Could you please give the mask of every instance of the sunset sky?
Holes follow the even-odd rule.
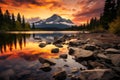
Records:
[[[78,24],[78,25],[86,22],[92,17],[99,17],[100,13],[102,13],[104,5],[104,0],[0,0],[0,6],[4,12],[7,8],[11,13],[14,13],[16,15],[18,12],[25,16],[26,18],[30,18],[39,17],[42,19],[48,18],[49,17],[54,14],[57,14],[63,17],[63,18],[70,19],[76,24]]]

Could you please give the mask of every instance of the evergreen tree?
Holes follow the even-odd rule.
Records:
[[[15,30],[16,29],[15,18],[14,14],[12,12],[12,26],[13,26],[12,30]]]
[[[11,18],[10,14],[8,10],[6,10],[4,14],[4,20],[2,29],[5,30],[10,30],[11,28]]]
[[[106,0],[105,3],[104,11],[102,16],[101,17],[101,24],[102,24],[104,29],[108,30],[109,28],[109,27],[108,23],[112,22],[116,17],[116,7],[115,0]]]
[[[35,29],[35,25],[36,24],[32,23],[32,29]]]
[[[23,15],[22,20],[22,28],[25,29],[25,20]]]
[[[1,7],[0,8],[0,30],[2,28],[3,22],[3,15]]]
[[[120,18],[120,0],[117,0],[117,4],[116,8],[117,12],[117,16],[119,16]]]
[[[21,16],[19,12],[17,16],[17,22],[18,20],[21,24]]]

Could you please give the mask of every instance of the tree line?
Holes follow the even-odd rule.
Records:
[[[3,13],[2,9],[0,7],[0,31],[13,31],[18,30],[16,31],[21,30],[30,30],[30,24],[25,21],[25,17],[23,15],[22,17],[20,13],[18,13],[16,17],[15,17],[14,13],[10,14],[9,10],[7,10]]]
[[[82,29],[86,30],[95,31],[101,31],[99,30],[104,31],[109,31],[116,34],[120,34],[120,0],[106,0],[105,2],[103,14],[102,12],[99,19],[98,19],[95,17],[90,19],[86,24],[81,24],[83,25],[78,26],[80,30],[84,30]],[[75,28],[77,26],[74,26],[71,28]]]

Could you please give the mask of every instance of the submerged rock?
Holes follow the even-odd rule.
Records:
[[[43,66],[40,67],[40,69],[46,72],[52,71],[51,70],[50,64],[46,63],[45,63],[41,65]]]
[[[55,80],[65,80],[67,76],[67,75],[66,71],[62,70],[62,71],[55,72],[53,75],[53,78],[55,78]]]
[[[46,43],[40,43],[39,46],[40,47],[42,48],[46,46]]]
[[[56,47],[62,48],[64,46],[61,44],[55,44]]]
[[[65,59],[67,59],[67,54],[62,54],[58,57]]]
[[[59,48],[55,48],[51,50],[51,53],[59,53]]]
[[[53,61],[45,58],[39,57],[39,59],[40,63],[45,64],[43,63],[47,63],[51,65],[55,65],[56,63]]]

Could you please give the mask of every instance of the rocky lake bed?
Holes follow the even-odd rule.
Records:
[[[41,51],[45,48],[45,51],[47,51],[50,53],[46,55],[49,55],[53,57],[48,57],[41,55],[44,54],[45,56],[45,53],[30,54],[26,54],[22,52],[19,52],[19,54],[1,54],[0,57],[0,80],[120,80],[120,37],[109,33],[78,33],[74,34],[65,34],[61,37],[57,36],[53,37],[50,37],[49,40],[44,41],[40,38],[37,39],[39,44],[36,45],[41,49]],[[50,49],[46,49],[47,45]],[[48,46],[50,45],[51,45],[55,47]]]

